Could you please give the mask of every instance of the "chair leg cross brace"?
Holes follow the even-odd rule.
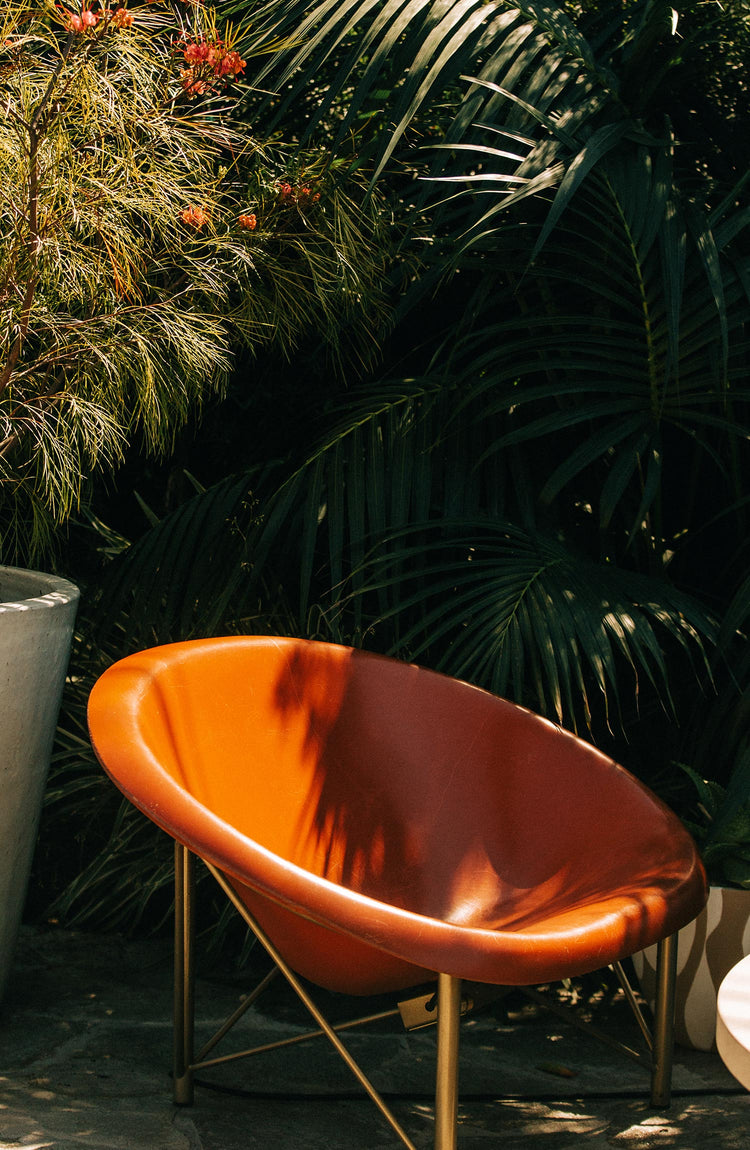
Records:
[[[342,1059],[363,1087],[378,1109],[408,1150],[417,1150],[413,1143],[396,1119],[372,1083],[359,1066],[339,1037],[335,1030],[328,1022],[295,974],[288,966],[271,941],[235,893],[220,871],[207,862],[207,867],[245,921],[248,924],[305,1006],[323,1033],[335,1048]],[[451,1150],[448,1145],[444,1148],[436,1145],[436,1150]]]
[[[651,1081],[651,1094],[650,1099],[652,1107],[660,1109],[668,1108],[670,1104],[673,1066],[675,997],[677,955],[677,934],[660,941],[657,947],[656,991],[653,1015],[653,1025],[649,1027],[621,963],[614,963],[613,967],[646,1043],[650,1057]],[[618,1042],[617,1046],[633,1054]]]
[[[193,1072],[196,1067],[193,1048],[194,987],[193,948],[194,931],[192,897],[194,858],[189,849],[175,843],[175,981],[174,1014],[174,1102],[189,1106],[193,1101]],[[459,1032],[461,1009],[461,980],[442,973],[438,977],[437,1058],[435,1104],[435,1150],[457,1150]],[[670,1101],[673,1049],[674,988],[676,977],[676,935],[659,943],[657,996],[653,1029],[651,1103],[655,1107],[667,1107]],[[207,867],[297,994],[319,1027],[319,1032],[326,1036],[408,1150],[415,1150],[414,1145],[373,1085],[346,1048],[293,972],[238,897],[221,872],[208,863]],[[209,1043],[209,1049],[230,1028],[231,1019]],[[235,1012],[236,1017],[244,1012],[248,1002]]]
[[[175,856],[177,874],[175,912],[175,973],[176,977],[175,1000],[175,1038],[174,1101],[179,1104],[191,1104],[193,1100],[193,987],[194,980],[192,958],[192,859],[187,849],[177,843]],[[240,914],[256,935],[320,1028],[373,1101],[380,1112],[408,1150],[417,1149],[374,1087],[311,998],[302,984],[219,871],[207,862],[208,868]],[[450,1150],[451,1143],[436,1146],[436,1150]]]

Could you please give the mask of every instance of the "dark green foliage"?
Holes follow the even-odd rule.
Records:
[[[368,376],[347,390],[318,373],[303,426],[291,418],[255,471],[220,480],[152,528],[106,572],[106,609],[130,622],[125,645],[225,630],[274,631],[339,639],[413,658],[495,689],[589,735],[685,809],[692,805],[676,762],[686,763],[709,798],[726,786],[732,817],[717,818],[706,848],[743,860],[750,664],[746,642],[750,597],[747,559],[750,289],[748,184],[742,143],[750,130],[745,63],[750,27],[742,5],[596,2],[576,4],[363,0],[349,4],[271,0],[280,34],[299,26],[299,40],[257,72],[256,86],[279,91],[275,99],[248,96],[246,107],[374,173],[372,186],[394,212],[401,261],[390,281],[402,288],[397,325]],[[272,392],[256,409],[272,422]]]
[[[750,748],[746,744],[738,759],[727,788],[713,780],[706,780],[684,763],[683,768],[695,784],[698,797],[698,812],[701,819],[685,819],[700,846],[709,877],[713,882],[750,889]]]

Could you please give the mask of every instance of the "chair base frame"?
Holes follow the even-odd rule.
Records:
[[[272,958],[275,966],[210,1039],[196,1058],[194,1050],[195,975],[194,958],[194,854],[180,843],[175,843],[175,911],[173,1101],[180,1106],[194,1104],[194,1075],[197,1070],[320,1035],[326,1036],[404,1145],[410,1150],[415,1150],[414,1144],[339,1037],[339,1032],[363,1024],[399,1014],[398,1008],[334,1027],[329,1024],[310,995],[224,877],[212,864],[205,864],[234,906]],[[284,975],[319,1027],[315,1031],[248,1050],[210,1059],[206,1057],[279,972]],[[614,966],[648,1047],[651,1076],[651,1106],[664,1109],[670,1105],[674,1034],[674,1004],[678,939],[675,934],[659,943],[657,961],[657,989],[653,1029],[649,1028],[620,964]],[[437,1046],[434,1150],[457,1150],[459,1035],[462,1000],[460,979],[439,973],[437,1004]],[[586,1029],[643,1062],[643,1056],[587,1025]],[[541,1000],[536,993],[524,987],[532,999]],[[543,999],[543,1006],[565,1012]]]

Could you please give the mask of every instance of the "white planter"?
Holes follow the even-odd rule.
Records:
[[[66,671],[79,592],[73,584],[61,578],[28,570],[0,566],[0,994],[2,998],[26,895],[44,789]]]
[[[680,1044],[704,1051],[715,1049],[716,1005],[719,986],[730,969],[750,952],[750,891],[712,885],[706,906],[697,919],[679,932],[678,945],[675,1026],[675,1038]],[[632,957],[643,995],[652,1007],[655,987],[656,946]]]

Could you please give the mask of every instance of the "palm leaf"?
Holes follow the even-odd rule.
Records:
[[[231,613],[240,611],[236,601],[242,589],[242,560],[244,553],[244,536],[253,513],[249,476],[232,477],[198,494],[154,526],[107,567],[99,589],[95,611],[92,603],[95,631],[101,643],[126,619],[127,646],[131,648],[217,632]]]
[[[649,682],[666,706],[670,706],[670,677],[664,647],[672,641],[694,662],[696,675],[706,668],[704,644],[715,641],[716,624],[701,606],[663,581],[594,563],[560,541],[521,529],[512,523],[465,519],[418,525],[391,540],[390,550],[371,554],[367,563],[368,595],[385,590],[391,599],[390,610],[373,625],[379,626],[396,616],[402,621],[401,635],[391,653],[407,655],[511,697],[570,725],[590,725],[592,713],[610,713],[623,689],[623,669],[629,668],[635,693],[641,678]],[[431,535],[431,542],[411,543],[416,533]]]
[[[483,419],[513,410],[513,422],[498,434],[488,450],[499,451],[551,435],[563,445],[565,429],[571,433],[569,453],[548,456],[541,498],[552,501],[585,470],[606,461],[600,510],[603,526],[608,525],[634,483],[639,490],[632,508],[631,536],[661,494],[662,428],[670,424],[695,443],[718,473],[727,473],[733,443],[739,446],[745,433],[748,390],[744,385],[749,310],[746,290],[729,245],[747,225],[745,208],[726,209],[726,226],[713,224],[694,207],[690,229],[681,218],[677,200],[669,185],[669,165],[658,152],[650,164],[641,145],[623,142],[623,149],[602,155],[603,166],[591,173],[550,231],[548,214],[540,234],[547,237],[542,258],[522,272],[524,314],[498,323],[489,314],[507,303],[502,294],[475,310],[475,331],[446,351],[463,382],[464,397],[454,417],[462,420],[470,409]],[[498,236],[506,263],[511,223]],[[636,158],[635,175],[628,165],[629,156]]]
[[[314,5],[281,3],[276,6],[283,14],[284,28],[295,26],[295,38],[302,43],[295,51],[280,52],[274,61],[264,65],[252,82],[262,88],[272,82],[285,94],[276,111],[278,120],[318,82],[321,71],[333,65],[329,82],[318,87],[319,97],[310,131],[327,120],[343,94],[351,92],[337,132],[338,142],[359,129],[362,115],[383,107],[384,91],[388,93],[388,125],[378,116],[376,137],[360,141],[360,154],[369,154],[376,175],[382,171],[408,130],[435,101],[454,88],[462,74],[469,73],[499,85],[524,77],[530,103],[554,109],[573,94],[582,100],[581,70],[589,69],[592,84],[605,83],[605,70],[599,68],[585,39],[558,5],[529,2],[513,5],[494,0],[389,0],[350,0],[342,5],[326,0]],[[447,139],[457,142],[470,125],[478,106],[474,88],[459,103],[454,128],[448,128]],[[525,89],[516,94],[523,101]]]

